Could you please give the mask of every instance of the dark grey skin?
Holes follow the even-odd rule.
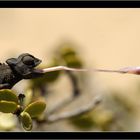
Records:
[[[37,66],[42,62],[40,59],[36,58],[33,56],[27,53],[23,53],[25,54],[21,54],[18,58],[11,58],[7,60],[6,61],[7,64],[0,64],[0,89],[11,89],[15,84],[23,79],[30,79],[39,77],[43,75],[43,72],[41,70],[33,69]]]

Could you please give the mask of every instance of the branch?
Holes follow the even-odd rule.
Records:
[[[76,110],[69,112],[70,111],[62,113],[59,115],[54,115],[56,114],[48,116],[47,121],[49,123],[53,123],[57,121],[59,121],[65,119],[71,118],[76,116],[84,114],[91,111],[91,110],[96,108],[97,105],[101,102],[101,98],[99,97],[95,97],[94,100],[93,100],[88,104],[84,106],[83,106],[80,108],[79,108]]]
[[[60,110],[65,106],[69,104],[74,101],[74,99],[76,98],[72,97],[70,98],[67,100],[66,100],[59,104],[55,107],[49,111],[47,112],[47,116],[49,116],[54,113],[58,111],[59,110]]]
[[[69,79],[70,79],[72,86],[73,93],[72,91],[73,94],[72,97],[71,97],[67,100],[66,100],[63,102],[59,104],[51,110],[47,112],[48,114],[46,115],[50,115],[60,110],[67,105],[68,105],[72,102],[77,99],[78,96],[79,98],[80,92],[79,85],[78,84],[78,80],[76,76],[70,71],[66,71],[66,75],[67,74]]]

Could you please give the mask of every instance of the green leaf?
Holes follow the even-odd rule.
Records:
[[[81,68],[82,67],[82,63],[80,59],[78,57],[74,56],[70,56],[66,58],[65,57],[65,62],[68,67]]]
[[[21,122],[23,127],[26,131],[30,131],[32,128],[32,120],[30,115],[26,112],[22,112],[20,115]]]
[[[8,89],[4,89],[0,90],[0,100],[12,101],[13,102],[18,103],[18,99],[17,95],[10,90]]]
[[[7,113],[14,113],[16,110],[18,106],[15,102],[7,101],[2,101],[4,100],[0,101],[0,112]]]
[[[61,45],[60,54],[62,58],[65,58],[69,56],[75,56],[76,54],[75,48],[74,50],[75,45],[69,42],[68,42],[66,43],[65,43]]]
[[[81,130],[88,130],[94,127],[95,125],[94,121],[91,114],[90,113],[86,113],[86,114],[78,116],[76,116],[70,119],[70,122],[75,125],[75,126]]]
[[[33,118],[39,116],[41,114],[42,114],[46,107],[46,103],[42,101],[37,101],[35,102],[34,102],[28,105],[24,110],[24,112],[28,112],[30,114],[31,118]]]

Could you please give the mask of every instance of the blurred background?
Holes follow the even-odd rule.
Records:
[[[69,9],[62,8],[56,9],[51,8],[45,9],[34,8],[22,9],[15,8],[9,9],[0,9],[0,61],[4,63],[7,58],[16,57],[22,53],[29,53],[41,59],[42,59],[42,66],[48,66],[53,59],[57,60],[57,65],[65,65],[58,60],[58,57],[63,55],[63,48],[68,48],[73,50],[80,61],[79,67],[89,68],[118,69],[129,66],[140,66],[140,54],[139,56],[140,46],[140,9],[120,9],[107,8],[103,9],[88,9],[84,8],[76,9],[69,8]],[[39,131],[140,131],[140,101],[139,103],[140,95],[140,76],[137,75],[104,73],[98,73],[88,72],[81,75],[76,73],[75,73],[77,77],[79,86],[82,92],[86,97],[69,106],[67,110],[72,110],[90,101],[90,95],[103,95],[103,102],[95,109],[89,113],[78,117],[49,124],[41,123],[39,127],[36,127],[32,130]],[[72,87],[66,74],[65,74],[55,81],[47,86],[47,93],[52,92],[54,94],[47,94],[46,101],[49,108],[65,99],[70,97],[72,93]],[[12,121],[9,120],[9,125],[3,124],[3,117],[0,118],[0,127],[2,131],[8,130],[9,131],[23,131],[17,127],[16,120],[13,120],[13,116],[6,116],[11,118]],[[23,81],[18,83],[13,89],[17,91],[17,93],[23,93],[28,89],[32,82],[33,81]],[[4,115],[5,119],[5,114],[0,115]]]

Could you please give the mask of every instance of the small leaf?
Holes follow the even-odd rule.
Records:
[[[91,113],[86,113],[86,114],[78,116],[76,116],[70,119],[71,124],[72,123],[77,127],[82,130],[88,130],[94,126],[95,126],[94,119],[93,121],[92,115],[89,114]]]
[[[4,89],[0,90],[0,100],[12,101],[16,103],[18,103],[18,99],[17,95],[10,90],[8,89]]]
[[[24,129],[28,131],[30,131],[32,128],[32,120],[30,115],[26,112],[22,112],[20,115],[21,122]]]
[[[7,113],[14,113],[16,110],[18,106],[15,102],[7,101],[2,101],[4,100],[0,101],[0,112]]]
[[[30,114],[31,118],[32,118],[39,116],[42,112],[43,114],[44,109],[45,111],[46,106],[45,102],[41,101],[37,101],[35,102],[34,102],[30,104],[25,108],[24,112],[28,112]]]

